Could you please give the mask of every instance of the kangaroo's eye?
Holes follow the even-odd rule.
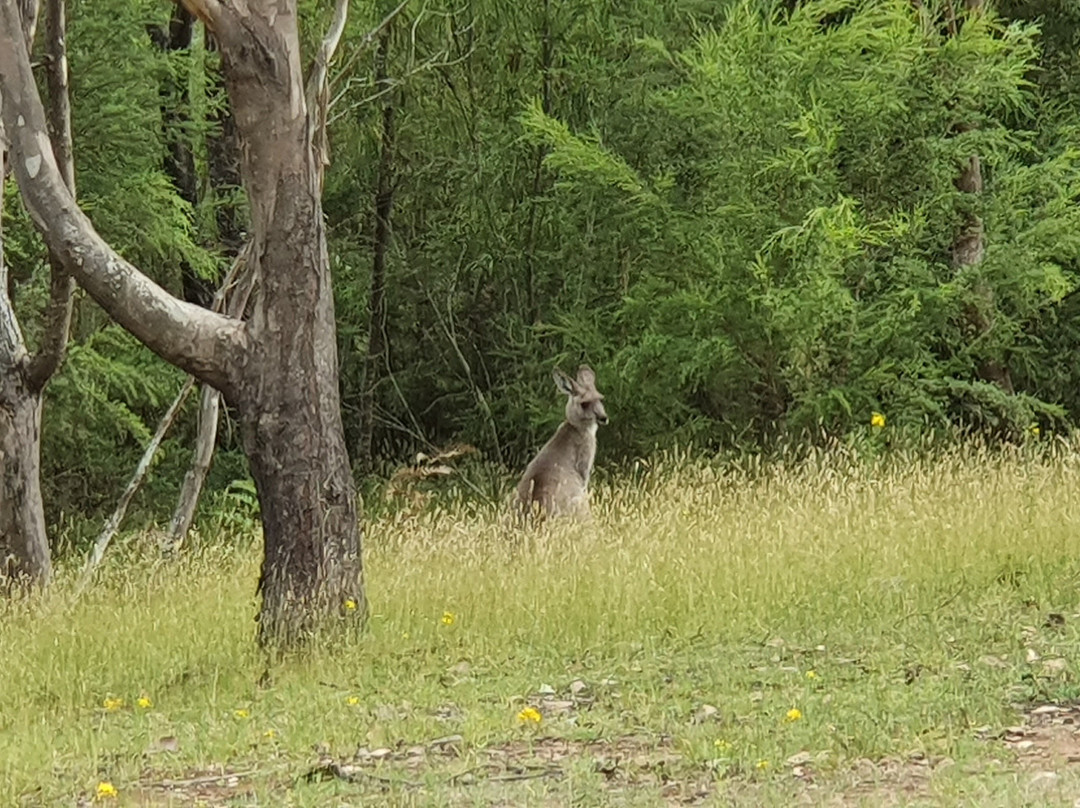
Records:
[[[582,402],[581,407],[582,405],[582,409],[587,410],[591,408],[592,404],[592,402],[591,402],[585,401],[587,402]]]

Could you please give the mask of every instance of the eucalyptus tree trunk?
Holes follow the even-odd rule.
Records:
[[[50,295],[43,317],[43,336],[37,354],[28,353],[8,292],[7,270],[3,253],[3,234],[0,230],[0,580],[45,585],[51,579],[52,570],[40,481],[40,451],[42,400],[45,387],[62,362],[66,350],[72,310],[73,281],[55,255],[50,253]],[[65,0],[46,0],[44,65],[50,100],[46,123],[48,135],[43,141],[54,156],[60,178],[70,193],[74,193],[74,180],[66,52]],[[30,48],[38,16],[37,0],[21,0],[19,10],[23,46]],[[0,183],[7,174],[6,154],[0,150]],[[7,141],[0,123],[0,147]],[[0,192],[0,215],[3,200]]]
[[[361,617],[365,612],[355,494],[347,456],[339,406],[334,308],[321,202],[322,152],[313,145],[318,126],[302,81],[296,0],[184,0],[185,7],[206,25],[221,47],[224,76],[241,146],[241,173],[251,207],[250,263],[259,282],[248,322],[213,312],[170,296],[103,242],[65,188],[49,149],[43,147],[44,120],[14,0],[0,0],[0,86],[3,120],[12,144],[14,169],[24,201],[47,242],[79,282],[113,318],[158,355],[221,391],[240,418],[245,451],[259,493],[264,535],[259,638],[264,645],[293,646],[343,616]]]

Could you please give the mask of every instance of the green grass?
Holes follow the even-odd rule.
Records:
[[[1071,805],[1080,781],[1055,759],[1031,769],[993,734],[1018,720],[1021,707],[1078,697],[1080,455],[1064,444],[1048,451],[959,449],[928,460],[904,454],[871,466],[834,452],[800,462],[719,467],[670,462],[596,492],[593,524],[557,524],[532,533],[513,532],[499,513],[464,505],[383,517],[367,526],[365,561],[372,616],[364,634],[269,665],[253,647],[257,545],[206,546],[168,564],[130,544],[108,562],[97,582],[75,601],[75,571],[63,569],[49,594],[0,605],[0,805],[71,805],[110,781],[121,805],[210,804],[663,804],[684,798],[753,805],[805,800],[820,804]],[[303,779],[322,753],[348,760],[358,748],[392,750],[383,762],[366,764],[357,782]],[[172,794],[154,784],[219,771],[241,773],[238,782],[192,786]],[[1049,766],[1063,776],[1033,797],[1031,774]],[[417,747],[449,734],[463,736],[451,755]],[[812,758],[800,780],[785,761],[802,751]],[[913,753],[956,763],[920,769],[909,762]],[[517,720],[528,704],[544,714],[539,726]]]

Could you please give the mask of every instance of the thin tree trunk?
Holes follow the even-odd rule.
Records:
[[[191,527],[204,483],[212,462],[216,442],[220,405],[220,394],[212,387],[204,385],[201,392],[198,425],[193,461],[183,480],[177,506],[169,523],[167,545],[162,549],[168,552],[176,552],[184,542]]]
[[[952,246],[952,263],[955,270],[959,271],[981,264],[985,254],[985,230],[983,220],[976,210],[983,190],[983,179],[979,155],[970,155],[955,182],[955,186],[964,196],[965,211],[963,219]],[[988,285],[980,283],[973,289],[979,300],[968,307],[966,317],[977,335],[986,334],[993,326],[994,292]],[[981,362],[976,371],[981,380],[993,383],[1010,395],[1015,391],[1008,366],[994,359],[986,359]],[[965,0],[965,7],[969,15],[982,13],[985,0]],[[955,36],[958,32],[958,25],[951,1],[947,6],[949,16],[949,30]],[[957,128],[960,133],[971,130],[971,126],[965,125]]]
[[[357,462],[362,473],[369,473],[373,466],[374,400],[381,367],[385,361],[387,308],[386,303],[386,258],[391,236],[391,221],[394,187],[394,151],[395,145],[394,122],[394,93],[387,92],[383,100],[381,146],[375,198],[374,249],[369,301],[368,338],[360,403],[360,439],[357,454]],[[376,90],[383,90],[388,83],[387,66],[391,27],[387,26],[381,36],[376,57]]]

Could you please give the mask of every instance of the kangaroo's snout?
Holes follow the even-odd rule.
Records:
[[[602,425],[606,425],[609,420],[608,416],[604,412],[598,413],[597,418],[598,423]]]

